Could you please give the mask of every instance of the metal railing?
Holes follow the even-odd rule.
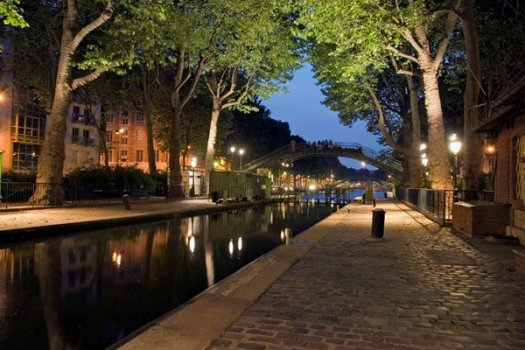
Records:
[[[82,204],[119,202],[124,194],[129,194],[134,197],[141,198],[148,197],[153,194],[146,190],[131,188],[125,190],[108,185],[85,185],[69,184],[65,183],[61,184],[39,184],[31,182],[2,182],[0,185],[0,211],[8,209],[19,208],[28,208],[62,206],[63,205],[69,206],[82,205]],[[48,201],[44,204],[41,202],[33,201],[33,198],[42,198],[46,196],[60,199],[58,202]]]
[[[476,200],[489,201],[494,201],[494,192],[482,191],[454,190],[439,190],[419,188],[399,188],[396,193],[396,198],[414,207],[418,210],[430,216],[442,225],[449,225],[452,221],[452,208],[454,203],[460,201],[472,201]]]

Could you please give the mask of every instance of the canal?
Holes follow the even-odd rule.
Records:
[[[49,239],[31,244],[0,248],[0,349],[102,349],[111,345],[142,326],[183,303],[265,253],[334,212],[337,207],[319,204],[290,204],[283,203],[241,210],[204,215],[83,233],[72,236]]]

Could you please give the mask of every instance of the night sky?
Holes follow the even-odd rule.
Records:
[[[356,142],[378,151],[382,148],[376,141],[376,136],[367,132],[365,124],[361,122],[356,123],[350,128],[341,124],[337,114],[322,104],[323,96],[315,79],[310,65],[306,65],[297,71],[293,80],[287,84],[288,93],[274,95],[269,101],[264,101],[265,105],[270,109],[272,118],[289,123],[292,134],[300,136],[309,141],[330,140],[347,143]],[[359,161],[341,158],[343,164],[356,168],[362,167]]]

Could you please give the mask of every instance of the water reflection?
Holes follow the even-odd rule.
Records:
[[[0,249],[0,349],[27,349],[32,348],[67,349],[100,349],[108,346],[150,321],[179,305],[276,246],[285,243],[295,232],[299,232],[323,218],[336,208],[331,207],[283,204],[245,210],[97,231],[61,239],[52,239],[30,245]]]

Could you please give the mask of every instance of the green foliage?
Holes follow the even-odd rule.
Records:
[[[28,25],[24,19],[22,15],[22,10],[18,6],[20,2],[19,0],[3,0],[0,4],[0,19],[2,19],[4,25],[14,27],[26,28]]]
[[[139,169],[132,167],[99,167],[79,168],[72,171],[66,175],[65,182],[69,184],[74,184],[79,187],[92,188],[98,188],[105,191],[122,193],[133,190],[148,190],[150,193],[155,191],[157,184],[153,177]]]

